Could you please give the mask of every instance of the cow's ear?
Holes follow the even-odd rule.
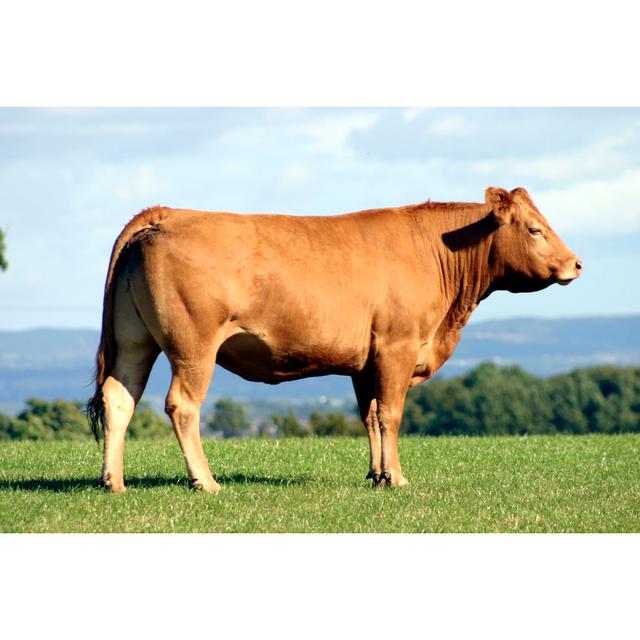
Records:
[[[506,224],[511,221],[511,212],[512,198],[510,193],[504,189],[493,187],[488,187],[485,192],[485,199],[486,203],[491,209],[491,213],[495,221],[500,225]]]
[[[512,196],[513,201],[516,201],[527,204],[533,204],[532,200],[526,189],[521,187],[517,187],[510,192],[511,198]]]

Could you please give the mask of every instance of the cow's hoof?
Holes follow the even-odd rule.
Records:
[[[404,476],[400,473],[401,474],[395,475],[392,478],[392,486],[397,487],[403,487],[408,486],[409,483]]]
[[[371,479],[372,481],[373,486],[379,486],[380,482],[381,475],[380,472],[370,470],[365,478],[366,480]]]
[[[205,493],[211,494],[215,494],[221,489],[221,485],[214,480],[205,483],[197,479],[190,479],[189,483],[192,490]]]
[[[112,494],[123,494],[126,490],[124,483],[119,483],[115,482],[110,479],[103,479],[100,483],[106,492]]]
[[[403,487],[408,485],[408,482],[401,472],[383,472],[379,476],[376,482],[376,478],[374,478],[374,483],[376,486],[399,487]]]

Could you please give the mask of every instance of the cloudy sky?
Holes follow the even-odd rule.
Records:
[[[131,216],[152,203],[195,209],[330,215],[355,210],[420,202],[427,199],[482,201],[486,186],[526,187],[551,224],[585,263],[584,277],[566,288],[556,286],[536,294],[497,293],[481,304],[473,320],[531,315],[548,317],[640,313],[640,288],[636,282],[640,258],[640,109],[407,108],[245,109],[24,109],[0,108],[0,226],[5,230],[10,268],[0,275],[0,329],[42,327],[99,327],[104,276],[113,240]]]

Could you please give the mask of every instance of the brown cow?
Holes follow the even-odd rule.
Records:
[[[96,391],[87,408],[96,438],[100,423],[104,431],[103,484],[110,492],[124,492],[123,454],[125,431],[159,352],[164,351],[171,364],[172,380],[165,404],[185,458],[191,486],[211,493],[218,490],[202,448],[199,431],[200,411],[216,363],[248,380],[275,383],[312,376],[339,374],[351,376],[370,444],[370,477],[375,484],[406,485],[397,451],[398,431],[407,389],[431,377],[451,355],[474,308],[494,290],[537,291],[555,283],[566,284],[580,275],[582,264],[554,232],[524,189],[487,188],[485,203],[433,203],[323,217],[215,213],[154,207],[131,219],[114,244],[105,287],[101,342],[97,354]]]

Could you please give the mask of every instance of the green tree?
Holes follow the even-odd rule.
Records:
[[[289,410],[286,415],[273,413],[271,415],[271,420],[278,430],[278,434],[283,437],[306,437],[310,435],[310,431],[302,424],[293,411]]]
[[[546,433],[552,430],[551,421],[551,412],[548,402],[547,391],[543,381],[527,373],[519,367],[515,366],[500,368],[490,363],[486,363],[473,370],[463,378],[463,384],[471,390],[477,425],[481,433],[494,434],[505,434]]]
[[[400,432],[404,434],[415,435],[426,434],[428,430],[428,418],[425,414],[422,406],[417,400],[416,394],[411,391],[407,394],[404,408],[403,415],[400,427]]]
[[[0,229],[0,271],[6,271],[9,265],[6,259],[6,248],[4,231]]]
[[[456,434],[478,435],[487,434],[528,434],[562,432],[571,433],[640,431],[640,368],[598,367],[581,369],[547,379],[536,378],[517,367],[500,368],[490,363],[484,363],[463,376],[446,380],[439,379],[409,392],[402,426],[403,432],[427,435]]]
[[[51,441],[56,440],[79,440],[92,437],[81,402],[71,402],[63,400],[46,401],[38,398],[31,398],[26,401],[24,410],[14,418],[0,413],[0,439],[23,439]],[[137,438],[148,438],[165,437],[172,433],[166,418],[154,413],[148,403],[142,401],[139,405],[130,423],[126,437]]]
[[[552,415],[552,423],[555,431],[565,433],[585,433],[592,430],[593,414],[598,411],[601,404],[601,395],[595,383],[587,376],[577,375],[575,374],[556,376],[547,381],[548,395],[548,400]]]
[[[82,403],[62,400],[46,401],[36,398],[30,398],[25,402],[26,408],[14,419],[14,437],[22,439],[47,440],[79,440],[90,436],[90,430],[85,417],[82,412]]]
[[[357,436],[364,435],[364,429],[360,420],[341,412],[337,412],[321,413],[314,409],[309,416],[309,428],[314,435],[323,437],[326,436]]]
[[[156,413],[146,401],[141,401],[138,405],[135,413],[128,427],[127,436],[134,439],[166,438],[172,434],[171,426],[166,418]]]
[[[15,431],[15,419],[7,415],[0,411],[0,441],[5,440],[10,440],[16,438]]]
[[[586,378],[590,384],[589,389],[590,395],[586,400],[582,398],[582,408],[589,421],[589,427],[591,431],[610,433],[640,431],[640,368],[594,367],[573,372],[574,377],[581,380]]]
[[[257,437],[265,439],[273,436],[276,428],[273,421],[269,418],[259,421],[256,427],[256,433]]]
[[[424,435],[453,435],[463,433],[468,434],[480,432],[473,410],[470,391],[463,385],[461,377],[448,380],[435,379],[426,385],[412,389],[409,394],[405,405],[409,411],[404,414],[402,429],[408,433]]]
[[[207,427],[214,432],[222,432],[224,438],[239,438],[248,433],[251,427],[246,408],[243,404],[235,401],[229,398],[221,398],[215,403],[213,415],[208,416],[206,420]]]

